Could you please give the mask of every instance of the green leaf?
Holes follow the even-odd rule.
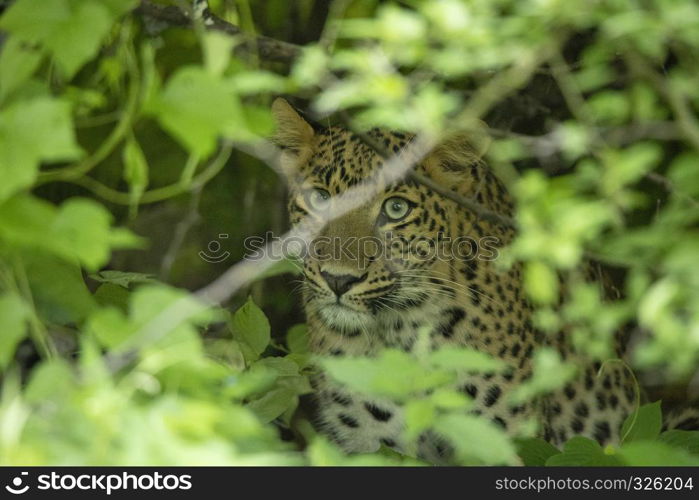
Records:
[[[196,384],[210,379],[214,373],[226,369],[221,365],[205,358],[202,340],[196,329],[200,325],[219,319],[220,311],[211,308],[194,296],[184,291],[161,284],[142,285],[131,294],[128,319],[116,308],[103,309],[91,316],[88,326],[96,339],[120,353],[138,348],[141,359],[140,368],[158,376],[162,383],[182,387],[187,384]]]
[[[248,371],[226,378],[225,385],[223,391],[225,396],[239,400],[246,398],[254,394],[258,394],[270,390],[274,385],[278,375],[274,370],[262,366],[258,366],[255,362]]]
[[[590,138],[591,132],[583,125],[574,121],[567,121],[560,125],[558,131],[561,141],[562,148],[567,160],[572,160],[580,156],[586,152],[591,139]]]
[[[398,7],[392,4],[388,4],[381,7],[379,14],[377,26],[380,32],[373,34],[379,36],[388,41],[392,41],[400,43],[423,38],[427,28],[425,19],[417,13],[411,10]]]
[[[39,247],[44,246],[46,250],[53,251],[53,245],[45,246],[46,240],[49,235],[51,223],[55,217],[56,209],[46,201],[27,195],[13,197],[0,205],[0,236],[7,242],[16,246],[34,246]]]
[[[108,261],[110,256],[110,223],[113,216],[101,205],[92,200],[77,198],[72,198],[63,203],[52,225],[52,230],[67,253],[74,253],[79,260],[89,269],[95,269],[100,267]]]
[[[147,240],[136,235],[126,228],[116,227],[111,230],[108,241],[112,248],[113,249],[144,248],[148,246]]]
[[[122,2],[97,0],[43,0],[40,8],[36,8],[36,2],[32,0],[17,0],[8,10],[0,21],[0,27],[23,41],[40,43],[50,53],[67,78],[70,79],[80,67],[96,55],[102,41],[107,35],[118,16],[135,6],[136,0],[123,0]]]
[[[278,381],[278,386],[288,388],[294,391],[298,395],[308,394],[314,391],[307,376],[301,375],[297,375],[295,376],[289,376],[281,377]]]
[[[179,289],[160,283],[142,285],[132,293],[132,300],[130,306],[130,318],[137,323],[144,323],[159,317],[166,311],[172,308],[184,309],[187,313],[183,322],[194,325],[201,325],[206,324],[218,318],[219,313],[193,295],[184,290]]]
[[[600,466],[621,465],[620,460],[614,455],[610,455],[606,454],[599,444],[591,439],[580,436],[575,436],[564,444],[563,452],[552,456],[546,460],[546,466]]]
[[[108,349],[114,349],[119,347],[128,339],[132,336],[135,330],[134,325],[130,323],[123,313],[118,309],[111,307],[106,307],[98,310],[89,317],[86,328],[90,332],[95,335],[100,344]]]
[[[68,260],[79,260],[87,269],[97,269],[109,260],[111,248],[118,243],[136,243],[127,231],[120,233],[110,228],[111,215],[106,208],[93,200],[82,198],[70,198],[57,209],[45,201],[25,194],[13,198],[0,205],[0,238],[22,247],[37,248],[54,254]],[[114,238],[121,233],[129,237]]]
[[[551,348],[542,348],[535,352],[533,363],[533,375],[530,380],[520,385],[512,392],[511,399],[512,403],[517,404],[527,401],[541,394],[549,393],[561,388],[576,375],[576,366],[564,362],[556,351]]]
[[[44,42],[56,28],[62,22],[70,16],[70,6],[67,0],[43,0],[40,9],[36,8],[36,3],[32,0],[17,0],[7,10],[0,20],[0,28],[9,32],[23,40],[33,42]]]
[[[465,409],[471,405],[471,400],[461,392],[454,390],[443,388],[439,388],[430,395],[430,399],[437,409],[450,410]]]
[[[232,329],[236,340],[244,343],[252,349],[252,352],[256,358],[266,349],[270,341],[270,326],[266,317],[260,308],[253,302],[252,298],[249,297],[245,304],[235,312],[232,318]]]
[[[526,263],[524,271],[524,283],[527,291],[534,302],[541,305],[552,304],[558,298],[559,290],[558,286],[559,284],[558,278],[555,272],[550,266],[543,262],[539,261],[531,261]]]
[[[113,18],[117,18],[133,10],[136,6],[138,0],[99,0],[110,12],[110,13]]]
[[[163,127],[173,135],[186,149],[202,158],[207,157],[215,149],[217,137],[222,136],[237,138],[244,136],[247,128],[239,100],[228,88],[224,82],[199,67],[186,67],[178,70],[170,79],[152,109]]]
[[[250,402],[247,406],[250,409],[264,422],[269,422],[280,416],[291,407],[295,407],[298,403],[298,397],[295,391],[285,387],[281,387],[268,392],[258,399]]]
[[[662,148],[660,144],[653,142],[640,142],[634,144],[623,150],[609,150],[604,152],[603,155],[605,166],[601,180],[605,193],[613,193],[625,185],[635,182],[657,165],[663,156]]]
[[[90,278],[99,282],[114,284],[124,288],[129,288],[132,284],[151,283],[155,282],[155,277],[150,274],[112,270],[104,270],[90,275]]]
[[[235,39],[229,35],[225,33],[214,31],[206,31],[203,36],[203,44],[205,64],[206,69],[213,75],[218,77],[223,74],[229,63]]]
[[[414,399],[407,402],[404,408],[405,430],[405,434],[408,440],[412,441],[418,438],[421,433],[431,427],[435,419],[436,413],[436,409],[434,403],[429,399]]]
[[[630,113],[630,103],[626,92],[618,91],[606,90],[595,93],[588,101],[588,104],[592,113],[594,114],[596,119],[603,123],[615,125],[626,123]]]
[[[112,24],[112,19],[107,8],[96,1],[83,0],[78,2],[74,0],[71,4],[71,14],[56,25],[46,40],[45,46],[52,54],[54,59],[62,70],[67,79],[71,79],[80,67],[95,56],[99,49],[101,42],[109,32]]]
[[[627,465],[636,466],[699,466],[699,457],[692,455],[682,448],[677,448],[663,442],[659,441],[637,440],[623,445],[619,453]]]
[[[296,376],[299,372],[299,366],[291,360],[283,357],[270,357],[259,360],[255,364],[255,366],[260,366],[274,371],[279,377],[288,376]]]
[[[124,178],[130,186],[131,193],[134,203],[137,203],[148,184],[149,167],[144,154],[139,144],[135,138],[131,135],[127,140],[123,149],[122,156],[124,167]]]
[[[540,438],[520,438],[515,440],[515,444],[517,448],[517,452],[522,461],[525,466],[544,466],[549,458],[560,453],[560,450],[548,442]]]
[[[327,52],[322,47],[316,46],[311,46],[303,48],[300,57],[296,60],[291,73],[293,80],[300,86],[307,86],[312,85],[318,82],[328,73],[329,67],[329,62]]]
[[[95,300],[102,306],[113,306],[118,308],[124,313],[128,311],[128,306],[130,298],[130,292],[123,287],[112,283],[104,283],[98,287],[94,294]]]
[[[243,115],[248,130],[245,137],[250,136],[250,138],[261,137],[267,137],[273,134],[275,127],[275,123],[271,113],[268,107],[264,107],[252,105],[246,105],[243,109]],[[290,268],[287,272],[299,273],[299,267],[297,264],[296,271]],[[290,261],[290,259],[284,259],[284,261]]]
[[[229,83],[232,89],[240,95],[257,95],[262,92],[281,93],[286,89],[286,80],[284,77],[272,72],[257,70],[259,71],[245,71],[236,74],[230,78]],[[269,110],[267,107],[267,112],[269,115]]]
[[[469,348],[461,347],[443,347],[430,353],[427,360],[430,365],[440,369],[451,370],[467,373],[480,372],[478,373],[502,371],[506,366],[502,361],[494,358],[490,355],[484,352]]]
[[[32,371],[25,394],[28,401],[34,403],[46,402],[46,400],[60,401],[64,401],[75,387],[76,380],[72,368],[69,363],[62,359],[58,358],[41,363],[36,369]]]
[[[673,429],[662,433],[659,437],[658,440],[666,444],[676,448],[680,448],[694,455],[699,455],[699,431],[689,431]]]
[[[288,330],[286,338],[286,343],[289,349],[293,353],[305,353],[309,351],[309,342],[307,325],[302,323],[293,326]]]
[[[515,465],[517,461],[516,451],[511,441],[501,429],[491,422],[482,418],[470,415],[448,414],[437,418],[434,424],[434,429],[439,433],[447,438],[454,447],[459,461],[464,464],[509,465]]]
[[[662,415],[660,401],[647,404],[641,406],[627,417],[623,424],[621,432],[622,442],[623,443],[639,440],[652,440],[658,437],[660,433],[662,425]]]
[[[335,358],[330,357],[318,360],[331,377],[355,390],[379,396],[400,399],[405,399],[420,393],[428,389],[440,386],[455,379],[455,374],[439,370],[428,369],[420,364],[410,355],[402,351],[392,349],[388,349],[381,352],[376,358],[352,357]]]
[[[82,152],[75,140],[69,102],[43,97],[37,97],[32,99],[17,102],[0,112],[0,177],[3,181],[0,185],[0,202],[20,190],[31,186],[35,180],[39,163],[46,162],[72,160],[78,158]]]
[[[54,323],[60,324],[79,323],[89,315],[97,306],[96,302],[84,282],[80,268],[73,262],[68,262],[45,252],[32,251],[24,253],[22,257],[37,311],[41,317]]]
[[[30,312],[20,296],[11,292],[5,292],[0,297],[0,369],[6,369],[8,365],[13,358],[16,348],[19,343],[26,336],[26,325]]]
[[[678,191],[683,194],[692,195],[699,195],[699,155],[695,151],[681,153],[674,158],[668,170],[668,176],[673,184],[673,191]]]
[[[101,387],[108,388],[113,383],[104,357],[101,350],[92,337],[84,336],[80,338],[78,365],[83,384],[95,387]]]
[[[30,46],[16,38],[11,37],[3,43],[0,55],[0,68],[4,68],[0,73],[0,103],[12,92],[30,77],[34,74],[42,59],[42,53],[34,47]]]

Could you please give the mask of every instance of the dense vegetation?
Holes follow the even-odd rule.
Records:
[[[601,0],[571,5],[565,0],[334,0],[211,0],[215,23],[190,15],[190,2],[118,0],[17,0],[0,2],[0,272],[0,464],[413,464],[415,460],[384,450],[374,455],[346,457],[313,430],[298,398],[311,391],[307,375],[314,369],[294,288],[294,263],[283,262],[265,270],[253,268],[249,280],[240,275],[244,237],[286,231],[284,185],[265,161],[273,123],[268,109],[274,95],[289,95],[318,121],[339,121],[358,129],[375,126],[410,130],[434,139],[455,128],[482,132],[482,118],[493,140],[486,159],[516,197],[518,237],[501,261],[524,263],[527,291],[537,307],[536,326],[549,333],[568,326],[579,349],[616,363],[629,363],[651,402],[685,400],[699,362],[699,85],[699,5],[692,0]],[[488,422],[465,414],[469,399],[446,388],[458,371],[500,369],[491,359],[464,350],[414,355],[390,351],[377,359],[318,360],[336,379],[363,390],[406,401],[409,437],[431,427],[453,438],[463,464],[699,464],[699,433],[661,430],[660,405],[648,403],[627,421],[622,446],[604,449],[586,438],[572,438],[562,451],[529,436],[514,441]],[[574,370],[550,350],[536,353],[536,374],[519,394],[527,399],[562,386]],[[619,292],[611,302],[579,275],[578,265],[590,257],[605,267]],[[627,361],[612,359],[612,334],[623,327],[632,332],[632,354]],[[559,275],[569,291],[559,306]],[[414,399],[411,394],[433,387],[430,398]]]

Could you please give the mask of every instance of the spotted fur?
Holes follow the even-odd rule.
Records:
[[[475,214],[423,185],[404,180],[387,184],[371,201],[326,224],[320,236],[348,241],[354,237],[383,236],[389,231],[397,241],[410,243],[421,237],[434,242],[461,237],[490,238],[490,248],[476,248],[479,258],[449,259],[423,258],[417,245],[407,254],[402,250],[377,259],[350,245],[354,257],[321,261],[309,256],[304,262],[303,303],[314,353],[337,356],[372,355],[382,348],[411,349],[422,327],[429,327],[431,349],[446,345],[468,346],[486,352],[516,368],[503,374],[472,375],[460,381],[459,389],[474,400],[474,412],[488,418],[515,436],[526,419],[538,420],[543,438],[558,445],[574,435],[589,436],[603,444],[618,441],[621,423],[637,402],[632,377],[623,366],[610,364],[600,373],[601,364],[574,354],[561,335],[553,339],[544,338],[532,327],[532,307],[524,297],[520,267],[501,271],[484,255],[512,242],[513,230],[477,218]],[[339,127],[314,128],[280,98],[272,106],[278,125],[277,141],[284,151],[281,162],[290,184],[290,218],[293,225],[305,218],[321,220],[304,194],[316,187],[336,196],[381,172],[387,162],[355,134]],[[352,392],[320,375],[314,381],[319,427],[348,452],[373,452],[383,445],[402,449],[403,412],[395,403]],[[481,161],[482,148],[468,137],[457,137],[437,147],[417,164],[418,171],[446,188],[472,198],[490,210],[512,217],[513,204],[508,192]],[[514,405],[509,402],[510,392],[531,376],[533,351],[547,342],[555,346],[566,360],[576,361],[581,368],[579,377],[551,396],[537,402]],[[409,134],[371,130],[370,137],[390,152],[399,153],[412,141]],[[393,223],[382,214],[382,203],[394,195],[408,200],[411,209],[405,218]],[[420,439],[420,455],[436,462],[442,461],[446,446],[427,434]],[[351,279],[352,283],[340,297],[333,291],[327,277]]]

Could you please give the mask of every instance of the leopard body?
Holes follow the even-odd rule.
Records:
[[[514,240],[514,229],[485,219],[421,183],[406,179],[387,182],[367,201],[329,222],[309,204],[308,193],[325,193],[333,200],[392,166],[365,139],[341,127],[313,127],[286,102],[278,99],[272,108],[278,123],[277,143],[282,147],[281,165],[290,182],[290,223],[314,220],[324,227],[317,237],[343,244],[352,251],[333,259],[304,258],[303,306],[307,317],[312,352],[329,356],[372,356],[386,347],[411,352],[426,327],[429,332],[429,350],[451,345],[466,346],[489,354],[514,368],[502,373],[472,374],[459,378],[458,389],[473,400],[472,413],[481,415],[516,436],[527,422],[537,421],[540,436],[558,446],[574,435],[587,436],[603,444],[618,442],[622,422],[639,401],[634,377],[623,363],[603,363],[575,352],[562,332],[555,336],[543,335],[532,326],[533,309],[524,292],[522,270],[517,264],[505,270],[496,265],[498,251]],[[374,452],[383,445],[403,450],[404,415],[400,404],[351,391],[321,374],[314,381],[318,426],[347,452]],[[512,218],[514,207],[510,194],[481,160],[482,144],[468,137],[458,136],[436,146],[416,163],[416,170],[442,187],[474,200],[489,210]],[[512,404],[511,392],[532,377],[532,358],[538,347],[551,346],[565,359],[574,362],[579,369],[575,378],[559,390],[532,402]],[[374,129],[366,136],[391,154],[401,154],[411,146],[411,135]],[[472,245],[467,257],[440,258],[414,242],[420,239],[438,244],[460,239]],[[375,256],[356,242],[368,237],[385,241],[386,234],[407,245]],[[440,463],[446,447],[425,433],[419,441],[418,456]],[[406,216],[394,221],[385,214],[386,200],[403,199],[410,207]],[[617,342],[615,356],[623,356],[623,342]]]

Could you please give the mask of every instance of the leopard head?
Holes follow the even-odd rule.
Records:
[[[277,125],[276,143],[281,149],[280,164],[290,188],[289,212],[292,225],[312,221],[320,229],[303,253],[305,282],[303,287],[306,312],[316,314],[327,326],[339,331],[353,331],[370,325],[384,316],[401,315],[407,310],[431,300],[441,300],[448,295],[454,295],[459,284],[454,276],[457,261],[476,258],[478,234],[468,235],[475,221],[457,204],[423,185],[404,178],[387,181],[387,168],[395,168],[357,135],[343,128],[313,126],[283,99],[277,99],[272,106]],[[438,145],[420,159],[414,168],[445,188],[463,194],[474,194],[487,178],[480,160],[484,150],[467,137],[460,134]],[[391,153],[400,154],[408,148],[415,137],[409,134],[374,129],[367,134]],[[373,190],[372,194],[331,220],[325,216],[338,200],[349,201],[355,195],[360,196],[368,188]],[[501,203],[497,189],[490,186],[477,195],[495,205]]]

